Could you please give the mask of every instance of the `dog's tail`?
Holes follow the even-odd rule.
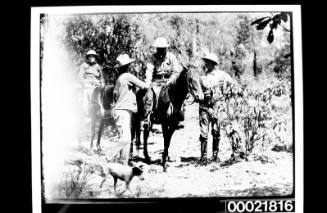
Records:
[[[104,179],[101,181],[100,188],[102,188],[103,184],[106,180],[106,176],[102,178]]]

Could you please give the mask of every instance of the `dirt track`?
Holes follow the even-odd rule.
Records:
[[[124,193],[118,197],[139,197],[143,198],[154,197],[195,197],[220,196],[224,197],[243,196],[250,196],[287,195],[293,193],[293,158],[292,153],[268,151],[263,154],[266,156],[266,162],[253,158],[248,161],[244,161],[223,167],[216,163],[212,163],[205,166],[198,166],[196,162],[200,155],[200,150],[198,116],[198,105],[195,104],[186,106],[185,124],[184,128],[176,131],[172,138],[169,154],[171,158],[168,169],[166,173],[162,172],[162,167],[158,164],[144,164],[144,182],[135,177],[130,186],[132,193]],[[113,179],[109,177],[100,190],[99,186],[102,178],[94,174],[89,177],[89,181],[81,197],[94,198],[111,198],[115,197],[113,190]],[[149,153],[153,161],[158,161],[161,157],[161,153],[163,149],[163,141],[162,134],[152,133],[149,139]],[[230,144],[223,135],[222,138],[219,155],[222,161],[229,160],[231,153],[231,149]],[[117,142],[111,141],[105,136],[102,140],[102,146],[105,152],[110,152]],[[118,181],[118,191],[121,192],[125,189],[124,183]],[[208,149],[208,156],[211,157],[211,138],[209,138]],[[85,148],[89,148],[89,142],[85,140],[82,144]],[[143,150],[140,150],[139,158],[143,158]],[[155,128],[160,130],[160,126],[155,126]],[[94,155],[94,159],[101,159]]]

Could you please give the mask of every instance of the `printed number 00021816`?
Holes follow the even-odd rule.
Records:
[[[294,199],[290,200],[284,199],[286,200],[226,200],[225,211],[229,213],[233,213],[252,212],[294,212],[295,201],[293,200]]]

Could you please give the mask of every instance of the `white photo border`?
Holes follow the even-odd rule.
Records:
[[[31,96],[31,130],[32,190],[32,200],[33,212],[42,212],[41,164],[41,137],[40,94],[40,14],[72,14],[77,13],[81,14],[100,13],[135,13],[182,12],[260,12],[283,11],[292,12],[293,42],[293,69],[294,113],[295,117],[293,117],[295,134],[293,138],[295,138],[295,164],[295,206],[296,212],[303,212],[303,144],[303,101],[302,46],[302,32],[301,5],[200,5],[166,5],[164,6],[80,6],[46,7],[31,7],[31,38],[30,42],[31,46],[30,55],[31,64],[30,68]]]

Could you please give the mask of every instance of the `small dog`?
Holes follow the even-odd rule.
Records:
[[[117,180],[119,179],[125,182],[126,186],[126,188],[124,192],[128,189],[130,192],[129,185],[132,180],[134,176],[138,176],[140,180],[144,180],[142,168],[137,166],[129,167],[131,166],[124,165],[117,163],[109,163],[104,166],[102,166],[104,171],[101,172],[100,176],[104,177],[100,185],[101,189],[104,182],[105,182],[109,174],[114,178],[114,190],[116,195],[116,188]]]

